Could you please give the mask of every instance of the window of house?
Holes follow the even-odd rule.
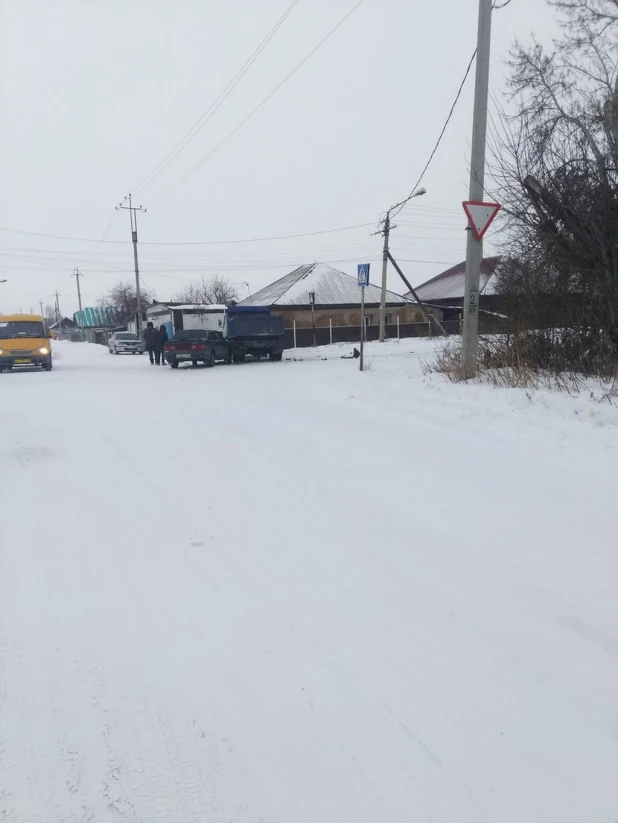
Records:
[[[373,322],[373,316],[371,315],[365,315],[364,319],[365,325],[366,326],[371,326]]]
[[[387,325],[392,323],[392,315],[390,314],[385,314],[385,324]]]

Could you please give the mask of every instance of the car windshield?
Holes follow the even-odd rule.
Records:
[[[131,333],[121,333],[116,335],[116,340],[127,341],[137,341],[138,339],[136,335]]]
[[[0,339],[25,338],[42,338],[46,336],[42,322],[30,321],[2,321],[0,324]]]
[[[203,330],[182,330],[175,333],[173,340],[183,340],[200,339],[204,339],[207,335],[207,331]]]

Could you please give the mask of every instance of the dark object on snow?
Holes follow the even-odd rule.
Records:
[[[165,343],[164,350],[165,361],[175,370],[182,362],[196,366],[201,362],[208,366],[214,366],[217,361],[231,362],[231,350],[220,331],[196,330],[177,330],[172,338]]]
[[[282,361],[284,346],[284,326],[283,319],[278,316],[272,316],[268,308],[256,306],[229,306],[227,310],[226,338],[231,348],[232,361],[236,363],[244,362],[248,354],[257,359],[267,357],[272,361]]]
[[[342,354],[341,359],[356,359],[360,357],[360,351],[356,348],[353,349],[353,354],[349,355],[343,355]]]
[[[152,348],[154,349],[157,345],[159,332],[156,330],[150,321],[143,333],[143,336],[145,347],[149,349]]]

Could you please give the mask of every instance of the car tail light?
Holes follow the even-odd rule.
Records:
[[[169,344],[165,344],[164,346],[164,350],[167,351],[175,351],[176,349],[175,345]]]
[[[191,347],[192,350],[203,350],[206,348],[205,344],[192,344]]]

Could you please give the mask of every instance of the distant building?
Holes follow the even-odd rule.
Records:
[[[462,307],[465,293],[465,260],[414,288],[420,300],[426,303],[449,306],[458,305]],[[496,284],[502,259],[500,256],[483,258],[481,263],[480,278],[480,293],[487,297],[496,295]]]
[[[70,339],[68,340],[76,339],[76,334],[78,330],[77,324],[68,317],[64,317],[49,325],[49,331],[55,334],[60,339]]]
[[[322,263],[315,263],[300,267],[240,302],[239,305],[252,305],[268,307],[274,315],[283,317],[286,330],[296,327],[297,331],[312,329],[314,325],[323,332],[332,326],[336,330],[333,339],[351,340],[359,338],[356,331],[361,327],[361,291],[356,278]],[[401,295],[388,291],[386,302],[386,319],[388,326],[388,336],[397,337],[397,327],[419,324],[419,328],[425,325],[422,313],[417,305]],[[365,290],[365,320],[368,340],[377,337],[381,292],[379,285],[369,285]],[[322,332],[318,343],[329,342]]]
[[[448,331],[453,332],[463,313],[465,290],[465,261],[452,267],[415,288],[418,297],[426,306],[441,310],[444,323]],[[496,289],[502,259],[499,255],[482,259],[481,263],[479,288],[480,294],[480,321],[488,332],[495,325],[493,321],[500,323],[502,303]]]
[[[79,311],[74,314],[74,321],[85,341],[93,343],[106,344],[109,337],[114,331],[122,330],[126,329],[126,324],[123,325],[120,321],[120,314],[117,309],[108,307],[88,307]]]

